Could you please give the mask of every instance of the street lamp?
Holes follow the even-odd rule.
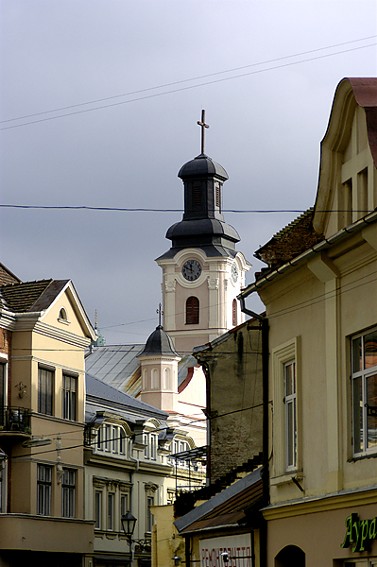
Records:
[[[132,553],[132,544],[135,543],[137,547],[137,551],[145,552],[147,553],[151,551],[151,540],[147,538],[143,539],[134,539],[132,538],[137,520],[129,510],[127,513],[121,516],[121,520],[122,528],[124,532],[130,547],[131,555]]]
[[[128,511],[127,513],[122,515],[121,520],[122,528],[129,544],[131,546],[133,540],[132,539],[132,535],[133,535],[137,519],[133,516],[131,512]]]

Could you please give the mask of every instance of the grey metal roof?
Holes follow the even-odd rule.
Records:
[[[140,363],[138,357],[145,347],[141,344],[132,344],[130,345],[119,345],[94,347],[87,355],[85,361],[86,372],[91,375],[117,389],[135,396],[139,394],[141,390]],[[196,359],[190,355],[185,355],[178,364],[178,378],[179,386],[186,379],[190,368],[198,365]]]
[[[105,409],[107,408],[120,410],[126,413],[134,422],[135,414],[138,414],[145,418],[155,417],[160,420],[164,420],[168,417],[167,413],[150,405],[140,401],[125,393],[107,384],[91,375],[86,372],[86,384],[87,406],[100,404]]]
[[[182,179],[186,177],[201,176],[213,176],[218,177],[224,180],[228,180],[228,175],[225,169],[219,164],[211,159],[211,158],[204,154],[199,154],[198,156],[184,164],[180,169],[178,173],[178,177]]]
[[[85,361],[86,371],[93,376],[100,380],[104,381],[115,388],[122,390],[127,390],[128,382],[131,376],[135,374],[140,367],[140,363],[137,357],[142,350],[144,346],[143,344],[132,344],[128,345],[124,345],[102,346],[93,348],[87,355]]]

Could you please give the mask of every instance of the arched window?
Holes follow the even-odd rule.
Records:
[[[199,322],[199,301],[197,297],[192,296],[187,299],[186,304],[186,324],[198,324]]]
[[[237,300],[235,299],[233,299],[232,304],[232,324],[233,326],[237,326],[238,323],[237,318]]]
[[[171,372],[170,368],[165,368],[164,371],[164,381],[163,388],[169,390],[171,389]]]
[[[160,384],[159,383],[159,374],[157,369],[155,368],[152,369],[151,378],[151,389],[159,389]]]
[[[279,552],[275,559],[275,567],[290,567],[293,565],[296,567],[305,567],[305,553],[298,547],[294,545],[288,545]]]
[[[61,308],[59,312],[58,320],[59,319],[61,321],[68,322],[66,310],[63,308]]]

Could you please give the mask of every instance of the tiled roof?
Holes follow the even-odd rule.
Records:
[[[371,77],[369,78],[349,78],[347,79],[351,84],[356,101],[358,105],[364,108],[366,115],[368,139],[371,152],[376,168],[377,166],[377,77]]]
[[[10,271],[7,267],[0,263],[0,286],[7,285],[7,284],[20,283],[21,280]]]
[[[291,260],[323,239],[323,235],[316,234],[312,223],[313,219],[314,209],[310,208],[273,236],[272,239],[256,251],[255,257],[268,264],[269,269],[273,269]]]
[[[50,306],[55,299],[67,284],[70,280],[54,280],[50,279],[31,282],[16,283],[0,287],[0,294],[4,302],[8,309],[15,313],[38,312],[42,311]]]

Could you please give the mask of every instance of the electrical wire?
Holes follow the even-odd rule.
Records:
[[[258,70],[213,80],[197,84],[161,92],[134,98],[124,101],[113,103],[92,108],[79,110],[55,116],[43,118],[0,128],[0,130],[9,130],[48,121],[54,120],[66,117],[100,110],[149,99],[163,96],[206,86],[249,76],[304,63],[322,59],[367,48],[376,46],[377,43],[372,43],[367,45],[339,51],[293,62],[286,63]]]
[[[0,121],[1,124],[51,113],[64,111],[70,109],[115,99],[116,98],[126,97],[176,85],[220,75],[241,70],[252,67],[272,63],[321,51],[372,39],[376,38],[376,35],[366,37],[330,45],[294,54],[245,65],[224,70],[208,74],[201,75],[176,81],[174,81],[146,88],[101,98],[91,100],[80,103],[65,106],[11,118]]]

